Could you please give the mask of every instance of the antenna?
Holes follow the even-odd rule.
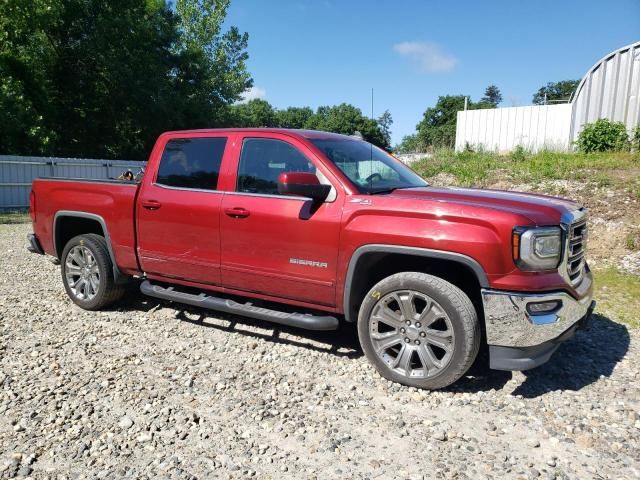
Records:
[[[372,86],[371,91],[371,118],[373,121],[374,117],[374,90]]]
[[[371,192],[372,183],[373,169],[373,145],[370,141],[370,157],[369,184],[370,194]],[[374,90],[372,86],[371,91],[371,117],[372,123],[374,120]]]

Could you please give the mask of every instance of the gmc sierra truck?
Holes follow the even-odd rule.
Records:
[[[118,300],[130,285],[138,284],[144,295],[311,330],[335,330],[342,321],[355,323],[363,352],[383,377],[405,385],[431,389],[446,387],[460,378],[472,365],[481,345],[488,345],[490,368],[523,371],[547,362],[560,343],[588,324],[594,306],[592,276],[586,261],[587,212],[574,202],[548,196],[489,190],[433,187],[388,153],[360,139],[325,132],[276,129],[215,129],[168,132],[159,136],[140,181],[43,178],[34,180],[31,195],[33,233],[28,236],[30,251],[50,255],[60,262],[62,281],[71,300],[84,309],[97,310]]]

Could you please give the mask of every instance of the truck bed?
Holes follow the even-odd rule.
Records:
[[[139,185],[130,181],[95,179],[41,178],[34,180],[32,189],[35,196],[35,213],[34,232],[40,240],[43,250],[48,254],[58,258],[66,242],[59,238],[61,233],[56,231],[56,218],[59,221],[67,215],[76,218],[91,218],[99,220],[111,242],[111,248],[116,260],[117,264],[124,273],[135,273],[138,269],[135,248],[135,200]]]

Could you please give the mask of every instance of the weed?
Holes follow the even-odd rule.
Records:
[[[527,158],[527,151],[521,145],[517,145],[513,151],[509,155],[511,159],[512,160],[516,162],[522,162],[526,160]]]
[[[640,283],[640,276],[631,274],[623,273],[614,268],[608,268],[594,271],[596,291],[595,296],[598,302],[597,310],[613,320],[625,323],[633,327],[640,327]]]
[[[626,234],[625,239],[625,247],[630,250],[640,250],[640,231],[631,231]]]

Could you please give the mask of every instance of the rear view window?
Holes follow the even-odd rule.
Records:
[[[170,140],[166,145],[161,160],[156,181],[157,184],[186,188],[212,190],[216,190],[221,163],[227,139],[222,137],[214,138],[190,138]]]

